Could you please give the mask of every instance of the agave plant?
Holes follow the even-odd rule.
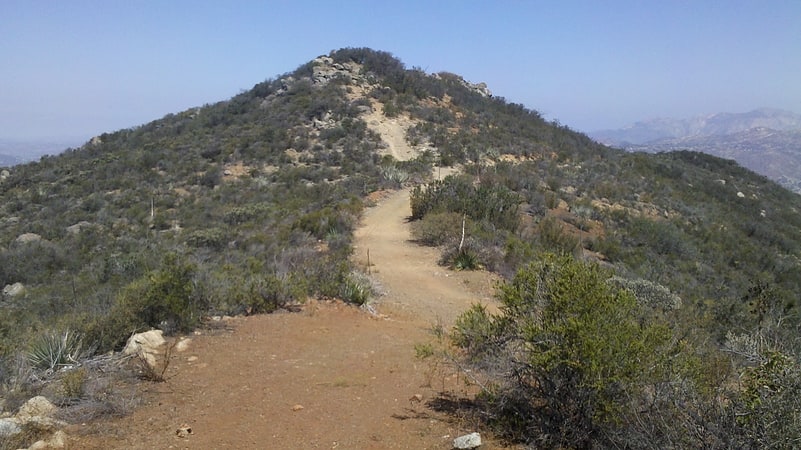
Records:
[[[34,367],[45,370],[54,370],[58,367],[77,363],[80,358],[86,353],[83,343],[83,338],[79,333],[69,330],[62,333],[53,331],[47,332],[34,342],[28,354],[28,360]]]
[[[409,173],[400,169],[393,165],[380,167],[381,173],[384,178],[388,181],[396,183],[401,184],[405,183],[410,178]]]

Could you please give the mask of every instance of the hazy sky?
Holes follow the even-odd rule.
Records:
[[[717,112],[743,112],[760,107],[775,107],[801,113],[801,1],[674,1],[467,1],[273,1],[0,0],[0,138],[25,139],[73,137],[82,141],[100,133],[138,125],[187,108],[223,100],[266,79],[290,71],[317,56],[342,47],[368,47],[393,53],[409,67],[458,73],[473,82],[486,82],[494,94],[541,112],[546,117],[582,131],[621,127],[642,119],[661,117],[686,117]]]

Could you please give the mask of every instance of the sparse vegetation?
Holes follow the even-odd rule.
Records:
[[[186,333],[209,315],[270,312],[316,297],[337,297],[361,305],[374,293],[369,280],[350,263],[352,238],[366,195],[378,189],[410,186],[414,236],[420,243],[442,248],[444,264],[460,269],[486,268],[508,279],[499,295],[505,306],[498,316],[477,308],[465,313],[452,334],[452,359],[483,374],[484,393],[477,399],[502,434],[547,447],[611,446],[638,448],[658,446],[721,448],[792,447],[798,437],[799,309],[797,292],[801,292],[801,198],[731,162],[691,151],[646,155],[609,149],[518,104],[485,94],[455,74],[431,75],[406,67],[389,53],[352,48],[331,52],[333,62],[359,65],[350,75],[315,81],[315,61],[224,101],[176,113],[137,127],[104,134],[81,147],[13,168],[0,185],[0,286],[10,286],[0,301],[0,377],[6,399],[35,393],[28,371],[58,371],[89,353],[118,349],[130,332],[153,328]],[[386,114],[413,121],[406,137],[434,148],[407,162],[379,155],[383,144],[360,115],[378,101]],[[64,396],[104,404],[89,372],[63,375]],[[463,173],[430,182],[431,167],[457,165]],[[422,357],[439,354],[433,348],[419,347]],[[370,98],[352,98],[357,87]]]

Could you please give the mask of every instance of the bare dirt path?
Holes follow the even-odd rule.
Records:
[[[394,317],[433,325],[439,323],[447,326],[452,325],[456,317],[473,303],[493,304],[492,296],[495,277],[485,272],[454,272],[438,265],[439,250],[416,245],[411,240],[408,219],[411,213],[409,205],[409,190],[392,193],[380,206],[366,210],[363,225],[356,232],[355,260],[363,267],[367,267],[369,254],[370,271],[384,289],[384,295],[376,301],[379,310]]]
[[[404,114],[399,115],[395,117],[386,117],[383,113],[383,106],[375,100],[372,105],[372,111],[361,116],[371,130],[381,135],[382,139],[387,146],[386,153],[392,155],[395,159],[400,161],[412,159],[418,154],[419,150],[410,146],[406,139],[406,131],[417,122]]]
[[[287,449],[326,448],[363,449],[448,449],[454,437],[474,429],[430,408],[424,403],[444,388],[457,387],[453,377],[432,379],[427,364],[414,358],[414,345],[429,340],[428,328],[438,321],[448,324],[473,301],[488,301],[492,291],[492,280],[486,273],[450,272],[436,265],[437,251],[409,243],[409,225],[405,220],[409,214],[408,191],[396,191],[365,212],[363,224],[356,234],[355,260],[366,268],[369,248],[372,273],[386,292],[375,303],[381,319],[343,303],[309,303],[301,313],[284,313],[233,319],[225,332],[203,332],[195,337],[189,351],[173,357],[167,383],[148,385],[144,405],[125,418],[72,427],[70,448],[93,449],[151,449],[184,448],[192,449],[255,448]],[[186,437],[176,437],[176,430],[186,423],[194,433]],[[408,400],[417,394],[423,395],[423,403]]]

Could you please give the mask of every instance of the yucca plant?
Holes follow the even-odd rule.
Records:
[[[366,303],[374,292],[372,284],[369,278],[365,275],[359,272],[354,271],[349,274],[341,288],[341,293],[342,297],[345,301],[359,305],[362,305]]]
[[[452,268],[456,270],[477,270],[481,268],[479,257],[476,252],[471,249],[465,247],[460,249],[452,256],[451,263]]]
[[[77,363],[80,358],[85,354],[85,350],[82,337],[79,333],[69,330],[62,333],[53,331],[47,332],[34,341],[28,355],[28,359],[32,366],[44,370],[54,370],[58,367]]]

